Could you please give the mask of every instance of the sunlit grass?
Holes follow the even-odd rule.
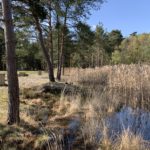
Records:
[[[39,102],[37,98],[33,100],[29,98],[30,99],[24,99],[22,95],[20,95],[20,120],[21,118],[20,124],[18,127],[17,125],[9,126],[8,127],[7,122],[8,102],[8,87],[6,86],[1,86],[0,89],[0,141],[3,140],[4,140],[3,147],[2,149],[9,149],[11,148],[15,150],[18,144],[20,145],[20,148],[23,148],[30,143],[30,145],[31,149],[33,145],[34,148],[34,144],[31,144],[32,141],[35,141],[35,135],[32,134],[32,133],[35,129],[36,133],[39,129],[39,121],[36,121],[35,118],[42,119],[47,111],[49,114],[49,110],[46,108],[40,108],[46,106],[44,102],[41,100],[42,103],[37,107],[39,107],[38,111],[35,106],[37,106]],[[32,88],[32,87],[41,85],[48,82],[48,78],[46,73],[42,72],[44,73],[40,76],[39,77],[38,72],[32,72],[27,71],[26,73],[30,74],[29,75],[28,77],[19,77],[19,79],[20,91],[25,88]],[[34,117],[28,113],[30,108],[34,107],[34,113],[35,117]]]
[[[7,88],[5,87],[0,87],[0,121],[3,122],[4,122],[5,119],[6,121],[7,107],[7,98],[8,100]]]
[[[125,130],[122,134],[118,133],[113,133],[119,138],[112,139],[108,133],[109,127],[104,123],[106,118],[112,116],[118,112],[124,107],[130,107],[134,110],[139,109],[145,110],[148,114],[150,111],[150,106],[149,108],[150,98],[150,65],[116,65],[114,66],[105,66],[101,68],[97,68],[93,69],[89,68],[85,69],[77,69],[72,68],[71,70],[65,73],[70,75],[63,78],[65,82],[72,82],[80,86],[87,87],[88,89],[88,93],[92,93],[89,96],[83,99],[80,97],[78,97],[81,102],[78,107],[83,113],[85,118],[83,120],[82,131],[84,138],[86,146],[90,145],[94,147],[100,147],[101,149],[128,150],[132,149],[139,150],[143,150],[147,148],[143,138],[140,134],[136,135],[129,130]],[[70,97],[67,104],[65,100],[64,106],[68,111],[74,105],[71,101],[76,102],[76,98]],[[136,122],[136,126],[141,126],[140,122]],[[63,106],[60,102],[60,107],[64,107]],[[150,143],[147,141],[148,145]],[[146,118],[148,122],[148,118]]]
[[[77,115],[81,117],[82,128],[81,132],[84,139],[84,143],[86,146],[90,145],[97,148],[115,150],[131,150],[129,149],[141,150],[145,146],[144,141],[140,135],[136,135],[129,130],[126,130],[120,134],[121,133],[115,133],[117,138],[114,141],[109,137],[107,125],[106,126],[104,122],[105,118],[112,116],[117,112],[119,112],[123,106],[131,106],[134,110],[138,107],[145,109],[148,113],[150,109],[149,105],[150,99],[149,90],[150,92],[150,67],[147,65],[121,65],[117,66],[105,66],[101,68],[89,69],[79,69],[77,68],[65,69],[65,76],[62,77],[63,81],[69,83],[76,84],[81,87],[86,87],[85,96],[78,95],[73,93],[70,95],[61,95],[61,99],[58,95],[54,95],[50,94],[45,97],[36,97],[35,92],[33,87],[42,85],[49,82],[48,75],[46,72],[42,72],[41,76],[35,71],[24,71],[30,76],[24,77],[19,77],[20,91],[25,88],[23,95],[22,94],[20,98],[21,102],[20,112],[21,116],[21,122],[22,126],[27,126],[26,130],[21,127],[14,126],[15,130],[6,126],[7,112],[7,87],[0,87],[0,98],[1,102],[0,109],[0,124],[2,124],[0,128],[0,133],[9,137],[11,142],[11,138],[15,137],[19,133],[23,134],[26,133],[29,139],[23,137],[22,134],[20,138],[24,140],[24,144],[29,142],[29,140],[33,142],[32,144],[37,147],[41,147],[43,142],[47,141],[48,136],[44,134],[39,135],[36,139],[31,132],[34,128],[38,129],[40,128],[39,124],[46,123],[47,128],[56,127],[60,128],[65,127],[69,123],[69,119],[73,118]],[[95,136],[102,131],[102,137],[98,140]],[[14,130],[15,136],[10,132]]]

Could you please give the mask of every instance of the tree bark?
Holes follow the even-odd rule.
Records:
[[[43,51],[43,53],[45,57],[48,67],[49,76],[49,80],[52,82],[55,82],[54,74],[52,62],[51,63],[49,52],[45,45],[43,36],[41,26],[39,22],[39,19],[36,17],[34,17],[36,26],[38,33],[38,35],[41,47]]]
[[[57,60],[58,58],[57,63],[57,68],[59,68],[59,64],[60,62],[59,57],[60,59],[60,29],[59,20],[59,16],[57,14],[57,21],[58,25],[57,30]]]
[[[63,27],[62,32],[61,42],[60,51],[60,55],[58,68],[57,73],[57,79],[60,80],[61,80],[61,76],[62,68],[64,61],[64,49],[65,35],[66,27],[67,19],[68,7],[66,7],[66,9],[65,14]]]
[[[61,72],[62,72],[62,66],[64,61],[63,60],[64,57],[63,56],[64,56],[64,37],[65,37],[64,31],[62,31],[62,41],[61,41],[60,56],[59,56],[59,65],[58,65],[58,70],[57,70],[57,78],[58,80],[61,80]],[[64,27],[63,27],[64,28]],[[63,30],[64,30],[64,29]]]
[[[52,23],[52,1],[50,0],[49,3],[50,8],[49,21],[49,36],[50,40],[49,38],[50,46],[50,53],[52,66],[54,66],[53,61],[53,36]],[[53,69],[53,68],[52,67],[52,69]]]
[[[11,5],[11,1],[9,0],[2,0],[3,15],[4,19],[4,23],[5,27],[4,28],[5,40],[5,44],[7,60],[7,69],[8,87],[8,124],[11,124],[9,125],[16,123],[18,124],[20,122],[19,111],[19,86],[17,73],[16,60],[15,48],[16,44],[15,38],[14,29],[12,18]]]

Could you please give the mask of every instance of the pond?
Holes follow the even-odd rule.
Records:
[[[139,135],[145,140],[150,140],[150,112],[147,112],[141,109],[135,109],[137,110],[130,108],[132,107],[124,107],[120,110],[121,111],[114,114],[110,117],[107,118],[105,122],[109,130],[109,135],[110,137],[114,137],[116,135],[120,134],[125,130],[129,130],[135,134]]]
[[[118,136],[119,135],[120,135],[125,131],[127,130],[132,133],[136,135],[140,135],[145,141],[150,141],[150,112],[147,111],[147,112],[141,109],[133,109],[130,107],[125,107],[125,106],[118,112],[114,113],[110,116],[105,118],[104,122],[106,127],[108,128],[108,135],[112,141],[115,141]],[[69,150],[71,146],[72,148],[73,143],[77,142],[76,140],[77,138],[75,132],[77,132],[80,128],[81,127],[83,122],[78,118],[78,119],[76,118],[71,120],[69,125],[68,126],[69,131],[70,131],[67,137],[68,142],[66,142],[70,145],[67,145],[68,149],[66,150]],[[101,141],[102,137],[103,137],[102,130],[96,129],[98,131],[94,132],[96,133],[95,138],[96,141]]]

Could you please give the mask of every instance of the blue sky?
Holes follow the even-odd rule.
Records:
[[[93,27],[100,22],[102,23],[105,29],[107,29],[107,31],[111,31],[113,29],[117,29],[121,30],[124,36],[128,36],[131,33],[135,32],[135,31],[139,33],[150,32],[150,0],[107,0],[107,2],[103,4],[100,10],[98,11],[92,11],[91,14],[90,18],[87,22]]]

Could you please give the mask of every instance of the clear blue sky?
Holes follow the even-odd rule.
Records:
[[[124,36],[128,36],[129,34],[134,32],[136,31],[139,33],[148,32],[149,34],[150,30],[150,0],[107,0],[107,2],[103,4],[100,10],[98,11],[91,11],[91,15],[89,20],[87,22],[93,27],[100,22],[103,24],[105,29],[107,29],[107,31],[111,31],[113,29],[117,29],[121,30]]]

